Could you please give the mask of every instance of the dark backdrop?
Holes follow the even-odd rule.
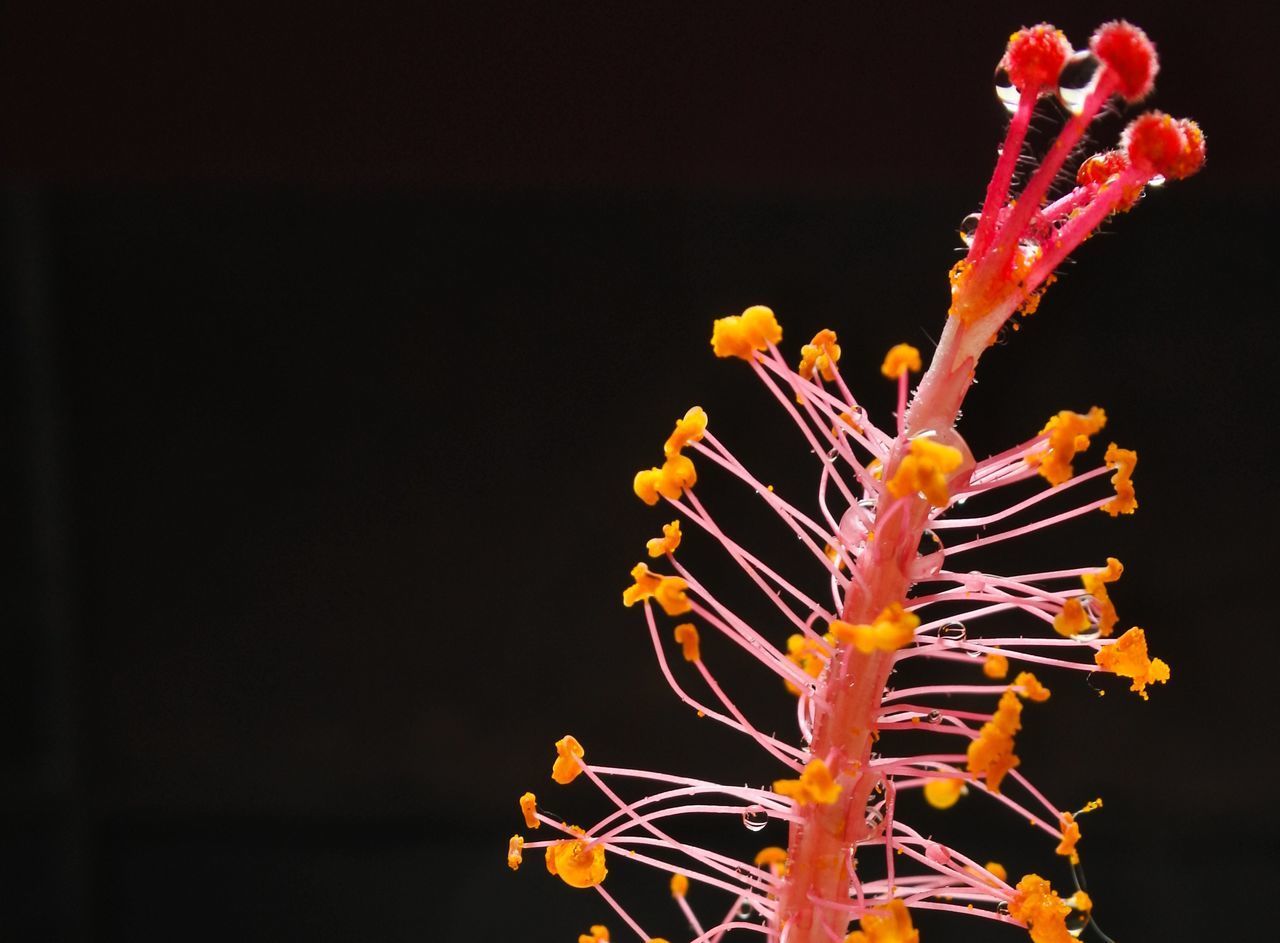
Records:
[[[662,685],[636,614],[617,605],[626,572],[663,518],[631,498],[628,484],[690,402],[703,403],[720,432],[778,488],[803,496],[816,480],[812,459],[740,364],[713,361],[706,344],[712,318],[765,302],[780,312],[790,354],[820,326],[841,331],[847,375],[885,417],[891,397],[875,369],[885,348],[904,338],[926,349],[942,325],[958,221],[979,204],[1003,121],[987,78],[1011,29],[1051,17],[1081,46],[1099,20],[1122,14],[1147,27],[1164,54],[1155,105],[1202,120],[1211,157],[1203,176],[1156,193],[1087,246],[1023,331],[985,360],[962,427],[979,455],[1005,447],[1059,409],[1106,405],[1115,437],[1142,450],[1137,517],[1086,522],[1042,540],[1045,559],[1072,565],[1122,557],[1121,616],[1144,625],[1175,677],[1146,704],[1117,688],[1103,699],[1069,678],[1023,737],[1026,766],[1068,803],[1103,794],[1107,810],[1087,823],[1086,858],[1100,918],[1118,940],[1238,938],[1267,906],[1278,874],[1270,546],[1277,532],[1272,491],[1275,167],[1273,18],[1133,4],[910,7],[581,3],[302,7],[193,3],[8,11],[0,28],[5,572],[12,577],[0,645],[0,703],[6,735],[0,779],[0,933],[10,940],[567,940],[607,913],[539,870],[508,874],[502,856],[524,788],[571,817],[591,807],[585,785],[557,794],[547,778],[552,740],[572,729],[596,760],[766,783],[777,770],[683,710]],[[680,929],[657,876],[619,866],[609,884],[674,940]],[[786,700],[771,679],[725,671],[747,703],[786,721]],[[1002,858],[1005,836],[959,814],[933,821]],[[1006,823],[1011,869],[1052,868],[1048,849],[1020,850],[1017,822]],[[1015,933],[953,920],[930,938],[1016,940]],[[1117,116],[1098,127],[1104,144],[1123,126]],[[731,486],[707,476],[713,501]]]

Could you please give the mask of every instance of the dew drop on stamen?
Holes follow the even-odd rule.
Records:
[[[950,622],[942,626],[939,632],[939,639],[946,642],[956,643],[965,641],[967,634],[966,626],[962,623],[958,622]]]
[[[929,712],[927,716],[927,722],[931,724],[938,724],[942,717],[942,713],[938,710],[934,709]]]
[[[1009,903],[1005,901],[1000,901],[995,908],[996,913],[1002,916],[1008,916],[1010,911]]]
[[[961,241],[967,246],[971,245],[975,233],[980,221],[981,217],[980,213],[971,213],[965,217],[961,222],[958,231]]]
[[[749,831],[758,832],[764,829],[768,822],[768,816],[765,810],[759,806],[749,806],[742,811],[742,823]]]
[[[1089,909],[1082,909],[1074,906],[1074,897],[1063,902],[1072,907],[1070,911],[1065,917],[1065,926],[1068,933],[1074,938],[1079,938],[1088,926],[1091,920],[1091,915]]]
[[[1068,59],[1059,77],[1058,97],[1064,108],[1074,115],[1082,114],[1085,101],[1092,90],[1097,77],[1100,63],[1088,49],[1077,52]]]
[[[1007,112],[1013,114],[1017,110],[1020,94],[1012,82],[1007,70],[1003,68],[997,68],[994,79],[995,92],[997,97]]]
[[[1161,187],[1166,183],[1166,178],[1162,175],[1157,174],[1146,181],[1146,186],[1157,188]]]
[[[755,915],[755,910],[749,901],[744,900],[740,902],[736,912],[736,918],[740,920],[748,919]]]

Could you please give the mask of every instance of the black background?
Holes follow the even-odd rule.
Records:
[[[547,777],[554,739],[571,729],[596,761],[765,783],[777,767],[691,716],[662,685],[637,614],[617,606],[627,571],[665,516],[634,501],[628,483],[690,403],[702,403],[719,433],[766,480],[802,501],[816,483],[816,462],[741,364],[714,361],[707,346],[711,319],[763,302],[779,311],[789,356],[820,326],[840,331],[849,381],[887,423],[892,395],[876,369],[886,347],[905,339],[927,350],[943,321],[958,221],[979,205],[1004,120],[988,79],[1011,29],[1050,17],[1080,46],[1099,21],[1122,14],[1146,27],[1163,54],[1154,105],[1202,121],[1211,159],[1201,177],[1160,190],[1085,246],[1023,330],[985,358],[961,428],[980,456],[1021,440],[1059,408],[1108,407],[1112,436],[1141,450],[1136,517],[1080,521],[989,560],[1081,565],[1121,556],[1120,616],[1143,625],[1175,674],[1146,704],[1114,685],[1103,699],[1065,677],[1020,740],[1026,770],[1068,807],[1104,795],[1082,845],[1100,920],[1118,940],[1238,938],[1262,918],[1279,874],[1273,681],[1274,422],[1276,150],[1273,20],[1239,8],[1178,12],[1169,4],[1137,3],[925,6],[560,3],[286,7],[190,3],[9,10],[0,22],[0,166],[3,170],[4,569],[13,577],[0,644],[0,704],[6,735],[0,779],[0,934],[11,940],[568,940],[608,914],[532,865],[512,876],[502,858],[524,788],[573,819],[597,809],[583,782],[558,793]],[[1051,849],[971,798],[946,817],[921,811],[922,827],[1021,871],[1057,872]],[[658,875],[616,863],[609,884],[660,934],[682,932]],[[708,640],[707,659],[744,703],[789,730],[786,695]],[[699,492],[761,546],[780,537],[710,474]],[[1016,932],[960,919],[928,924],[928,938],[1018,940]],[[1124,124],[1112,116],[1095,129],[1104,147]]]

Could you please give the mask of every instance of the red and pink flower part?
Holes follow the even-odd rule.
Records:
[[[615,808],[585,829],[540,810],[532,792],[519,801],[527,828],[550,830],[547,840],[512,836],[507,862],[516,869],[529,849],[542,850],[548,870],[568,884],[599,893],[636,940],[657,941],[604,883],[612,861],[664,871],[692,943],[716,943],[731,933],[790,943],[913,943],[912,911],[947,911],[1025,927],[1035,943],[1064,943],[1095,923],[1079,869],[1080,816],[1102,802],[1062,808],[1022,772],[1015,745],[1026,707],[1051,697],[1040,677],[1057,670],[1118,675],[1141,697],[1170,674],[1136,626],[1122,633],[1110,590],[1124,569],[1116,558],[1068,561],[1055,569],[1009,574],[979,570],[983,548],[1006,541],[1043,539],[1042,531],[1088,514],[1129,515],[1136,509],[1135,452],[1111,442],[1086,471],[1076,467],[1107,422],[1103,409],[1056,412],[1037,434],[978,462],[955,426],[979,359],[1013,317],[1032,313],[1062,260],[1109,218],[1134,206],[1147,187],[1194,174],[1204,161],[1204,138],[1196,124],[1151,111],[1131,120],[1117,147],[1079,161],[1073,188],[1054,190],[1100,110],[1118,96],[1132,103],[1148,94],[1157,70],[1156,50],[1138,27],[1115,21],[1098,28],[1086,51],[1075,52],[1060,31],[1043,24],[1014,33],[999,67],[1012,117],[983,206],[963,235],[969,251],[951,272],[952,303],[941,339],[914,393],[909,378],[922,367],[919,352],[904,344],[891,349],[880,367],[899,392],[895,422],[877,425],[845,383],[836,332],[821,330],[790,364],[778,348],[783,332],[771,309],[758,306],[714,323],[714,354],[744,360],[795,426],[819,476],[815,501],[791,501],[756,477],[709,428],[706,412],[695,406],[677,421],[658,465],[637,473],[633,490],[648,505],[665,501],[675,516],[648,544],[649,563],[636,564],[623,603],[642,612],[660,670],[675,694],[690,707],[753,740],[777,769],[771,789],[734,786],[691,776],[596,764],[573,736],[556,742],[555,782],[589,781]],[[975,793],[1040,830],[1074,886],[1062,894],[1036,873],[1011,883],[1003,867],[934,840],[907,821],[913,803],[948,808]],[[742,483],[771,510],[821,575],[821,593],[797,586],[737,537],[694,487],[706,468]],[[738,647],[795,695],[798,737],[786,740],[752,723],[703,656],[703,636]],[[749,617],[684,566],[678,548],[694,532],[722,547],[776,613],[772,621]],[[682,819],[717,815],[755,830],[783,822],[787,846],[765,847],[747,861],[679,838]],[[1015,194],[1013,186],[1032,116],[1055,94],[1066,102],[1066,123]],[[1092,67],[1090,79],[1064,93],[1062,74]],[[580,941],[608,941],[608,928],[596,924]],[[928,665],[941,666],[945,683],[928,680]]]

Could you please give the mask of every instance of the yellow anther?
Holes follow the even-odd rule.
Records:
[[[599,844],[590,845],[583,838],[561,841],[547,847],[546,856],[547,869],[552,874],[560,877],[565,883],[578,888],[585,888],[600,884],[607,875],[604,846]],[[584,834],[580,828],[574,827],[570,830],[580,836]]]
[[[670,553],[674,553],[681,543],[682,536],[679,520],[674,520],[669,524],[663,525],[663,536],[659,538],[653,538],[647,541],[647,550],[650,558],[658,558]]]
[[[582,934],[579,936],[578,943],[609,943],[610,937],[609,931],[607,927],[603,925],[592,925],[588,934]]]
[[[679,454],[684,447],[691,442],[700,441],[704,436],[708,421],[707,413],[700,406],[694,406],[689,409],[682,418],[676,421],[675,429],[664,444],[664,455],[668,457]]]
[[[1103,637],[1111,637],[1118,619],[1115,607],[1109,596],[1107,584],[1117,581],[1123,573],[1123,566],[1118,559],[1109,556],[1105,570],[1082,574],[1081,578],[1082,584],[1087,593],[1093,597],[1099,608],[1098,632]],[[1058,618],[1053,624],[1058,628]]]
[[[845,566],[844,560],[840,553],[840,549],[830,544],[824,544],[824,553],[829,560],[834,564],[837,570],[843,570]]]
[[[1101,798],[1097,798],[1086,803],[1084,807],[1077,811],[1076,815],[1085,814],[1094,811],[1103,807],[1103,801]]]
[[[905,611],[899,602],[886,607],[870,625],[857,625],[838,620],[830,622],[829,631],[838,641],[852,645],[862,654],[869,654],[877,650],[889,652],[898,650],[910,644],[914,638],[914,632],[919,623],[919,618],[912,613]]]
[[[675,616],[687,613],[692,610],[692,605],[686,594],[687,582],[681,577],[663,576],[654,592],[654,597],[657,602],[669,616]]]
[[[685,875],[677,873],[672,875],[670,882],[670,888],[673,898],[683,898],[687,895],[689,887],[689,880]]]
[[[637,472],[633,480],[633,492],[645,503],[651,506],[656,505],[660,497],[658,488],[662,478],[662,470],[655,467]]]
[[[779,873],[778,868],[785,868],[788,856],[786,850],[777,846],[769,846],[760,850],[754,857],[754,864],[758,867],[769,867],[775,875]]]
[[[798,780],[779,780],[774,782],[774,791],[780,795],[792,798],[800,805],[812,804],[827,805],[834,802],[843,788],[833,778],[823,759],[815,758],[805,765]]]
[[[772,310],[763,306],[751,306],[740,315],[718,319],[714,322],[711,342],[715,356],[723,358],[733,356],[748,360],[752,359],[757,351],[765,351],[770,343],[777,344],[782,340],[782,330]]]
[[[631,607],[636,603],[653,597],[662,581],[663,577],[650,571],[645,563],[640,562],[631,570],[630,575],[634,581],[633,585],[624,589],[622,597],[624,606]]]
[[[984,867],[991,875],[1002,881],[1007,881],[1008,876],[1006,868],[998,862],[992,861],[988,861]]]
[[[572,735],[566,735],[556,742],[557,758],[553,764],[552,779],[562,785],[566,785],[579,776],[582,771],[580,760],[584,755],[584,749]]]
[[[844,943],[919,943],[920,937],[919,931],[914,929],[908,908],[901,898],[895,898],[885,905],[871,909],[860,918],[860,930],[854,931],[846,936]]]
[[[1018,692],[1026,699],[1038,702],[1042,702],[1049,699],[1051,692],[1039,682],[1035,675],[1027,671],[1022,671],[1015,677],[1014,685],[1022,690]]]
[[[675,626],[674,635],[675,641],[682,646],[682,655],[687,662],[694,662],[700,660],[700,643],[699,634],[695,626],[691,623],[683,623]]]
[[[930,778],[923,787],[924,797],[930,806],[940,809],[946,809],[955,805],[966,790],[963,780],[956,778]]]
[[[900,498],[921,493],[936,507],[945,507],[949,501],[947,476],[958,469],[964,460],[959,449],[937,443],[930,437],[921,436],[911,440],[908,454],[901,459],[894,474],[886,486],[893,497]]]
[[[1089,447],[1090,437],[1105,427],[1106,417],[1103,409],[1094,405],[1086,416],[1065,409],[1052,417],[1041,430],[1041,434],[1048,434],[1049,440],[1046,449],[1027,456],[1028,463],[1038,466],[1039,473],[1056,487],[1071,478],[1074,472],[1072,462],[1076,453]]]
[[[1076,850],[1076,846],[1081,836],[1079,826],[1072,812],[1063,812],[1059,822],[1062,834],[1061,839],[1055,850],[1057,854],[1068,857],[1072,865],[1078,864],[1080,859]]]
[[[536,800],[535,794],[531,792],[525,792],[519,799],[519,804],[526,826],[531,829],[536,829],[540,827],[541,823],[537,817]]]
[[[837,423],[832,428],[830,433],[834,436],[851,431],[860,435],[864,433],[864,428],[861,424],[857,423],[851,413],[843,411],[839,414]]]
[[[1002,695],[992,719],[983,725],[977,738],[969,743],[967,754],[967,770],[975,776],[984,776],[989,790],[998,792],[1001,781],[1008,772],[1020,764],[1020,760],[1014,753],[1014,736],[1021,728],[1020,720],[1022,705],[1013,689],[1009,688]]]
[[[983,672],[986,677],[994,679],[1001,679],[1007,676],[1009,668],[1009,661],[1007,657],[998,653],[988,653],[985,658],[983,664]]]
[[[512,836],[509,840],[507,859],[508,867],[512,870],[518,870],[523,861],[523,851],[524,841],[523,837],[517,834]]]
[[[830,382],[835,380],[835,365],[840,359],[841,349],[837,342],[837,335],[833,330],[821,329],[814,337],[810,343],[801,347],[801,360],[798,367],[799,375],[807,380],[812,378],[816,368],[822,378]]]
[[[1009,914],[1015,919],[1027,924],[1033,943],[1071,943],[1073,938],[1066,929],[1065,919],[1072,909],[1052,888],[1048,881],[1035,874],[1028,874],[1021,879],[1016,887],[1016,892],[1009,902]]]
[[[1140,694],[1144,700],[1149,698],[1145,689],[1148,684],[1168,682],[1171,668],[1162,659],[1149,657],[1144,633],[1142,629],[1135,626],[1121,636],[1115,643],[1105,646],[1095,653],[1095,662],[1101,669],[1132,679],[1131,690]]]
[[[1101,510],[1114,517],[1120,514],[1132,514],[1138,506],[1132,476],[1138,458],[1137,451],[1118,448],[1115,443],[1111,443],[1103,457],[1107,465],[1117,470],[1111,479],[1116,492],[1116,497],[1102,506]]]
[[[659,493],[670,500],[676,500],[680,498],[684,489],[691,488],[696,482],[696,471],[691,459],[681,454],[670,456],[659,470],[659,478],[656,486]]]
[[[887,353],[881,365],[881,373],[887,378],[896,380],[900,378],[907,372],[919,372],[922,368],[922,360],[918,349],[906,343],[900,343],[891,348]]]
[[[1082,604],[1077,597],[1071,597],[1066,600],[1060,613],[1054,617],[1053,626],[1057,632],[1065,637],[1073,637],[1089,629],[1091,622]]]
[[[696,470],[690,458],[678,453],[668,457],[661,467],[654,467],[637,472],[633,479],[633,493],[648,505],[655,505],[661,496],[673,501],[679,499],[686,488],[691,488],[696,482]]]
[[[820,677],[825,668],[831,652],[829,647],[820,642],[799,634],[792,634],[787,641],[787,658],[803,670],[806,674],[815,679]],[[802,692],[791,680],[785,682],[788,691],[797,696]]]

